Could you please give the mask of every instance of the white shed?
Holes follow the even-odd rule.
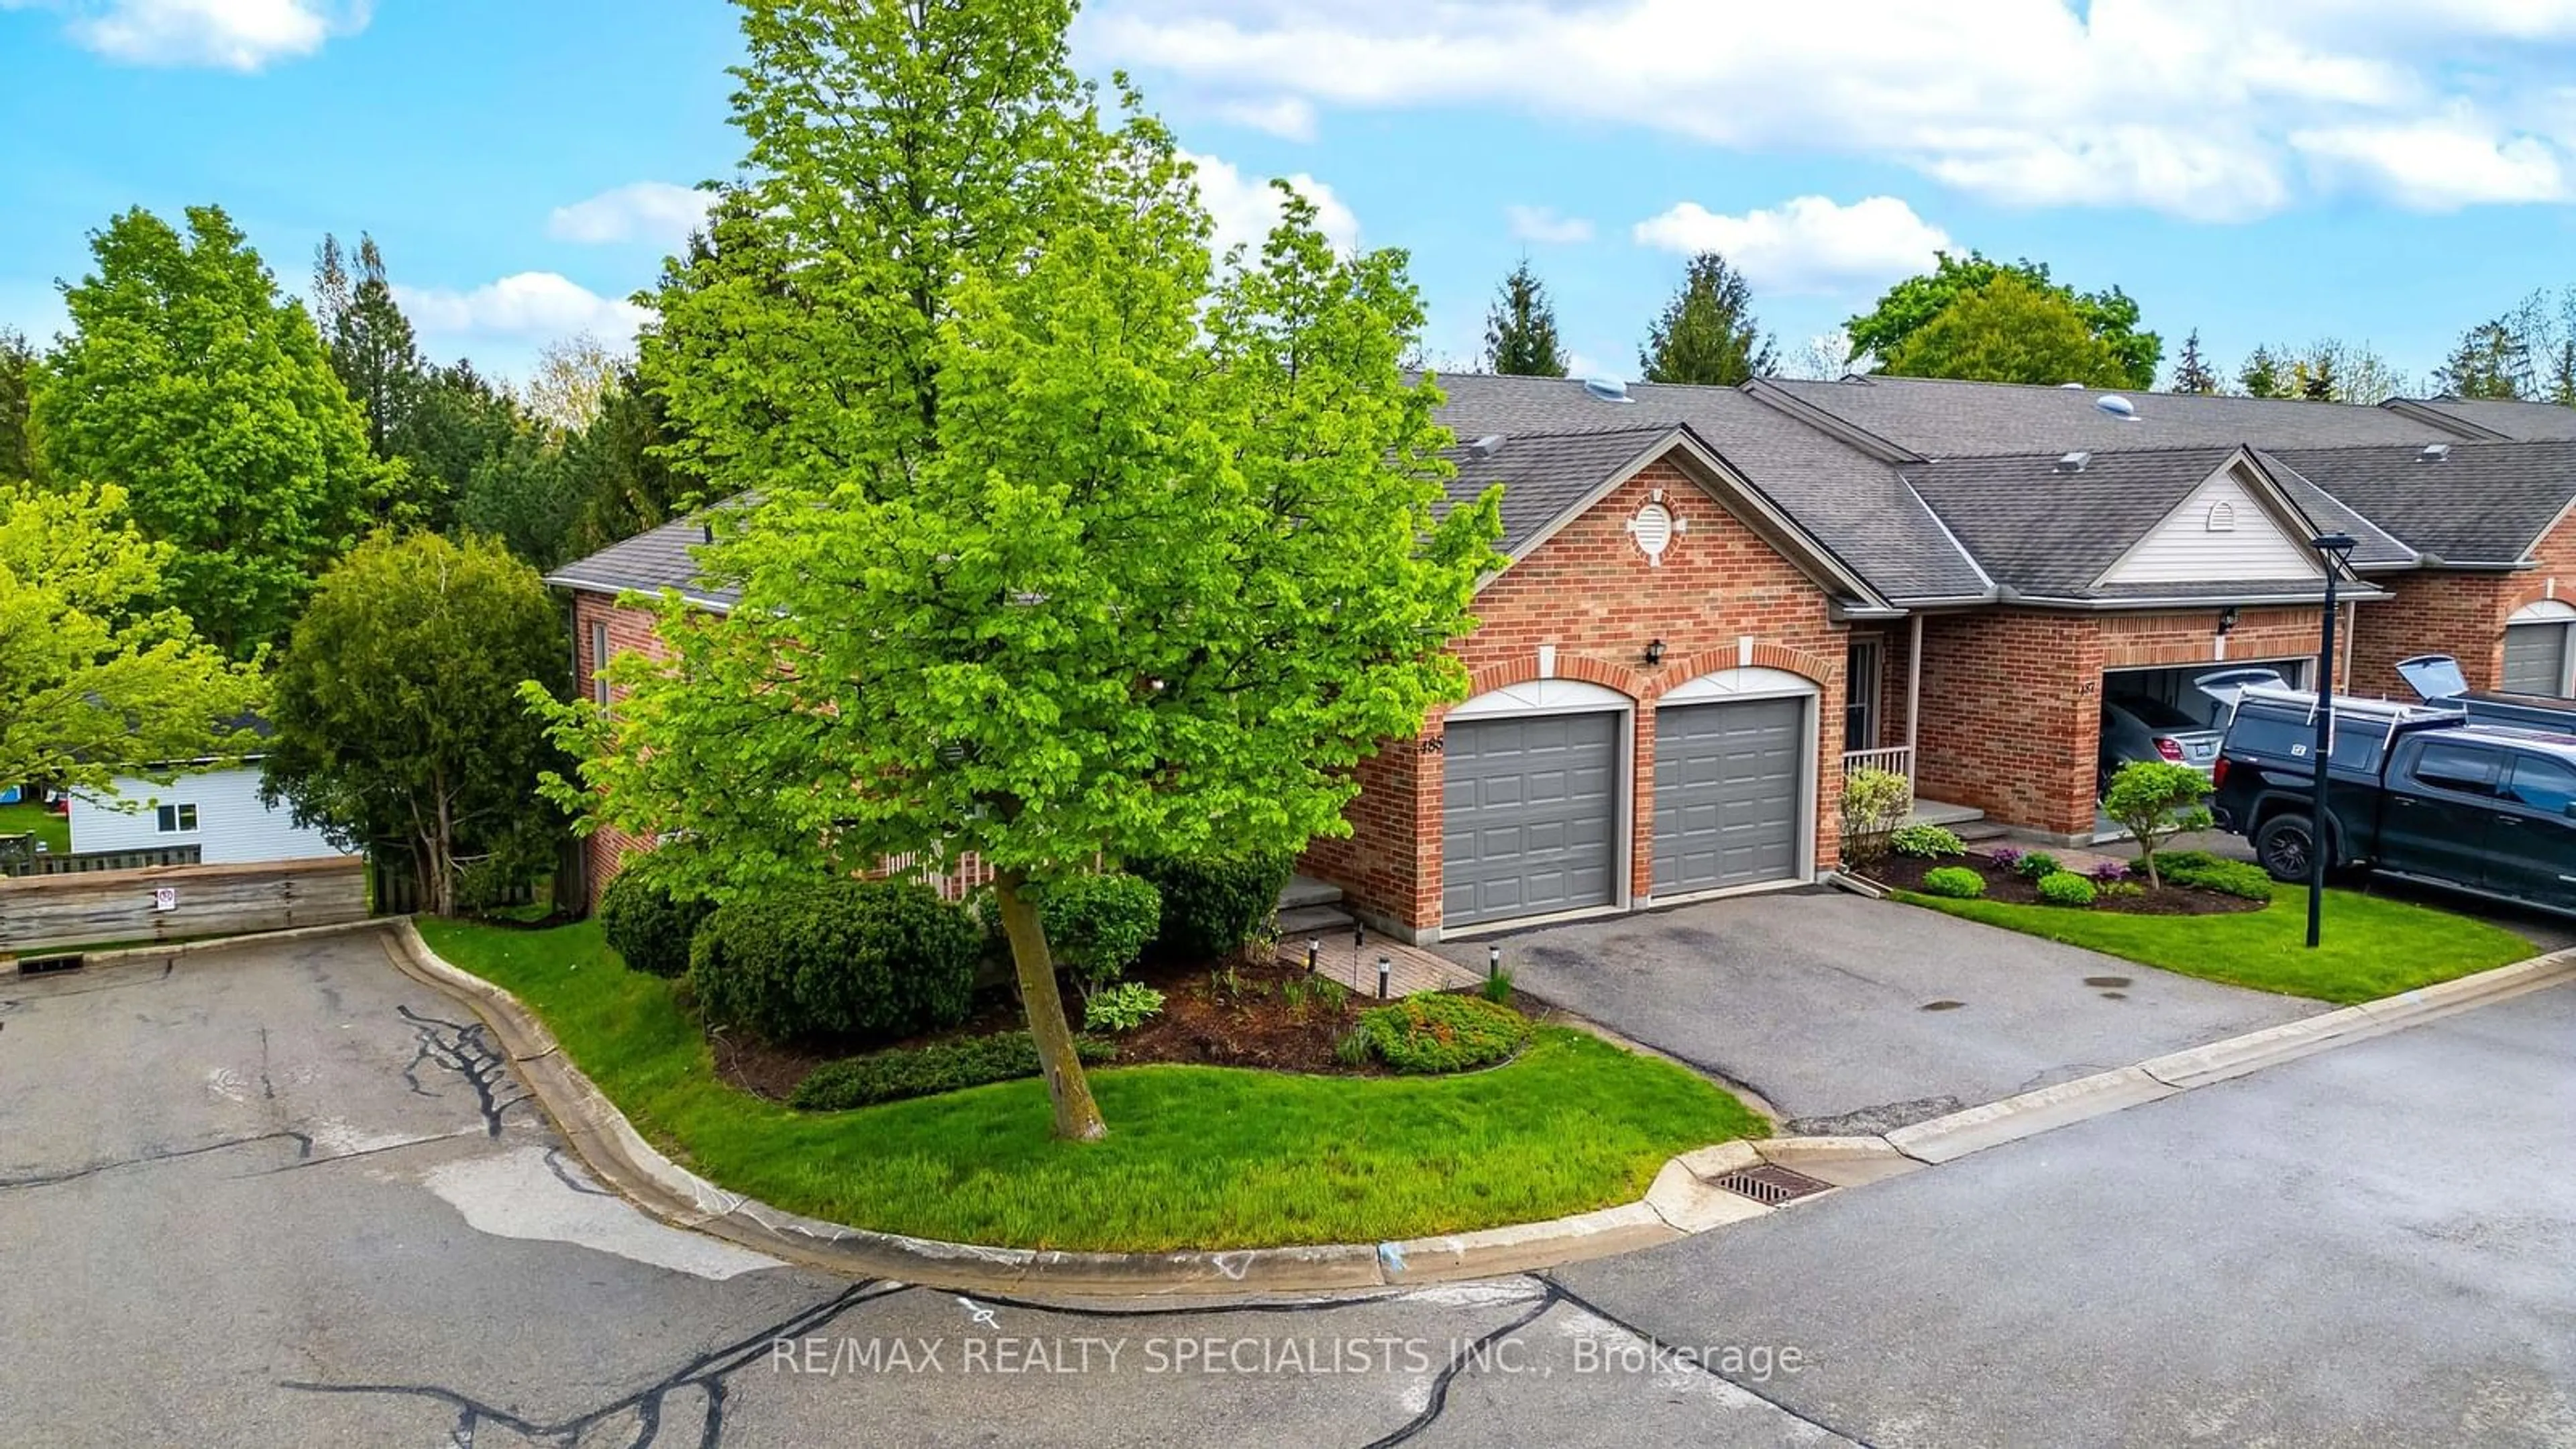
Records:
[[[183,774],[168,786],[133,777],[119,777],[114,790],[123,808],[74,795],[70,812],[71,849],[77,853],[199,845],[204,864],[246,864],[318,858],[352,853],[336,849],[318,829],[297,827],[284,804],[271,810],[259,799],[260,771],[255,760],[234,767]]]

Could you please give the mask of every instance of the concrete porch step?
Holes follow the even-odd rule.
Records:
[[[1338,904],[1304,906],[1280,911],[1278,919],[1282,940],[1303,940],[1316,936],[1341,940],[1347,945],[1356,919]]]
[[[1945,826],[1957,831],[1962,825],[1971,825],[1985,820],[1985,812],[1975,807],[1948,803],[1918,797],[1906,823]]]
[[[1979,819],[1948,827],[1965,843],[1972,845],[2005,839],[2010,833],[2008,828],[1990,820]]]
[[[1283,913],[1301,908],[1334,905],[1344,899],[1340,887],[1297,873],[1282,891],[1278,907]]]

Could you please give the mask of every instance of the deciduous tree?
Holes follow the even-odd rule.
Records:
[[[559,700],[570,685],[562,612],[535,571],[492,540],[378,533],[342,560],[319,584],[274,679],[268,713],[276,733],[266,744],[262,793],[342,845],[400,854],[410,861],[432,910],[453,912],[460,869],[482,860],[504,875],[528,877],[552,866],[565,820],[538,791],[541,776],[566,764],[524,702],[523,688]]]
[[[1873,310],[1847,323],[1856,355],[1890,359],[1920,330],[1962,298],[1985,290],[1999,277],[2009,275],[2064,302],[2079,317],[2088,333],[2107,347],[2117,364],[2113,375],[2097,378],[2058,378],[2053,381],[2085,380],[2134,390],[2152,387],[2163,347],[2159,334],[2138,330],[2139,305],[2117,287],[2084,294],[2052,280],[2047,265],[2026,260],[2002,264],[1973,251],[1964,258],[1941,252],[1933,272],[1902,280],[1883,295]]]
[[[710,845],[679,863],[692,892],[726,898],[911,852],[988,861],[1062,1137],[1105,1132],[1075,1054],[1037,904],[1049,885],[1107,858],[1292,850],[1341,825],[1353,765],[1382,739],[1410,737],[1430,704],[1463,693],[1464,673],[1446,653],[1500,529],[1493,499],[1445,512],[1434,393],[1398,370],[1423,318],[1399,254],[1336,257],[1307,203],[1282,188],[1283,225],[1212,294],[1207,221],[1167,134],[1133,112],[1105,123],[1067,65],[1064,2],[981,9],[745,1],[749,56],[736,120],[751,138],[756,211],[726,217],[646,364],[718,489],[759,485],[762,497],[702,558],[744,596],[721,617],[660,601],[668,664],[629,654],[609,671],[627,693],[614,708],[551,711],[585,765],[555,796],[634,833],[685,831]]]
[[[1492,372],[1504,375],[1565,377],[1569,363],[1561,344],[1554,312],[1545,287],[1525,258],[1500,284],[1487,318],[1485,363]]]
[[[95,272],[63,290],[72,329],[41,375],[34,413],[48,471],[57,482],[114,484],[126,490],[134,518],[147,535],[178,546],[167,567],[169,594],[208,638],[241,659],[284,633],[317,571],[351,544],[385,475],[367,447],[364,419],[334,373],[320,336],[301,304],[282,298],[268,270],[220,208],[195,206],[188,210],[186,235],[140,208],[123,214],[91,238]]]
[[[1639,358],[1644,377],[1649,382],[1733,386],[1777,369],[1777,348],[1769,335],[1761,332],[1752,312],[1751,285],[1717,253],[1704,251],[1689,262],[1683,285],[1651,327]]]
[[[2034,284],[2017,272],[2003,270],[1981,288],[1963,294],[1881,356],[1882,370],[1891,375],[2050,385],[2073,382],[2096,386],[2123,386],[2129,374],[2112,347],[2094,334],[2074,305],[2056,292]]]
[[[56,493],[22,483],[0,485],[0,778],[104,795],[120,773],[168,780],[167,763],[226,757],[248,742],[237,721],[256,701],[259,676],[199,639],[187,617],[162,602],[173,546],[147,539],[131,524],[122,490],[79,485]]]

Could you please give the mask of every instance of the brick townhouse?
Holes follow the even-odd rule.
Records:
[[[1477,595],[1478,628],[1453,647],[1472,674],[1471,694],[1363,764],[1350,837],[1315,841],[1304,862],[1377,926],[1413,940],[1811,881],[1837,862],[1836,810],[1846,770],[1872,764],[1910,776],[1920,796],[2058,840],[2093,837],[2105,701],[2208,710],[2193,681],[2214,668],[2262,664],[2302,681],[2320,632],[2324,572],[2306,540],[2322,530],[2351,533],[2345,664],[2369,690],[2397,689],[2385,666],[2412,652],[2457,653],[2474,683],[2566,691],[2576,655],[2576,535],[2556,537],[2576,480],[2575,411],[2433,401],[2380,408],[1881,379],[1697,389],[1461,375],[1442,379],[1461,499],[1502,482],[1508,564]],[[620,590],[677,588],[708,609],[732,603],[691,562],[702,526],[683,520],[565,567],[551,581],[570,590],[582,688],[609,653],[654,647],[649,616],[615,604]],[[604,836],[591,844],[596,884],[638,843]]]

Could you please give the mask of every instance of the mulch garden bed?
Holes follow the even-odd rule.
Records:
[[[1987,883],[1983,899],[2010,904],[2043,904],[2033,882],[2009,867],[1999,865],[1974,850],[1965,856],[1932,860],[1893,854],[1866,873],[1868,879],[1886,887],[1924,894],[1923,877],[1932,869],[1961,866],[1979,873]],[[2101,912],[2146,915],[2213,915],[2263,910],[2269,903],[2169,882],[2160,889],[2148,889],[2138,896],[2100,895],[2090,909]],[[2142,888],[2149,884],[2143,870],[2129,877]]]
[[[1162,1013],[1136,1030],[1109,1038],[1117,1048],[1116,1065],[1176,1064],[1234,1067],[1338,1076],[1382,1076],[1388,1071],[1372,1059],[1352,1066],[1336,1056],[1335,1045],[1356,1025],[1359,1013],[1381,1003],[1353,992],[1334,992],[1334,984],[1285,962],[1239,962],[1230,970],[1146,966],[1132,976],[1166,995]],[[972,1016],[958,1027],[879,1046],[836,1050],[777,1046],[738,1031],[710,1034],[717,1075],[736,1088],[783,1102],[805,1076],[828,1062],[859,1054],[1022,1030],[1026,1024],[1014,986],[979,991]],[[1546,1010],[1545,1004],[1516,991],[1509,1005],[1535,1018]],[[1069,984],[1065,988],[1066,1013],[1079,1031],[1082,1001]]]

